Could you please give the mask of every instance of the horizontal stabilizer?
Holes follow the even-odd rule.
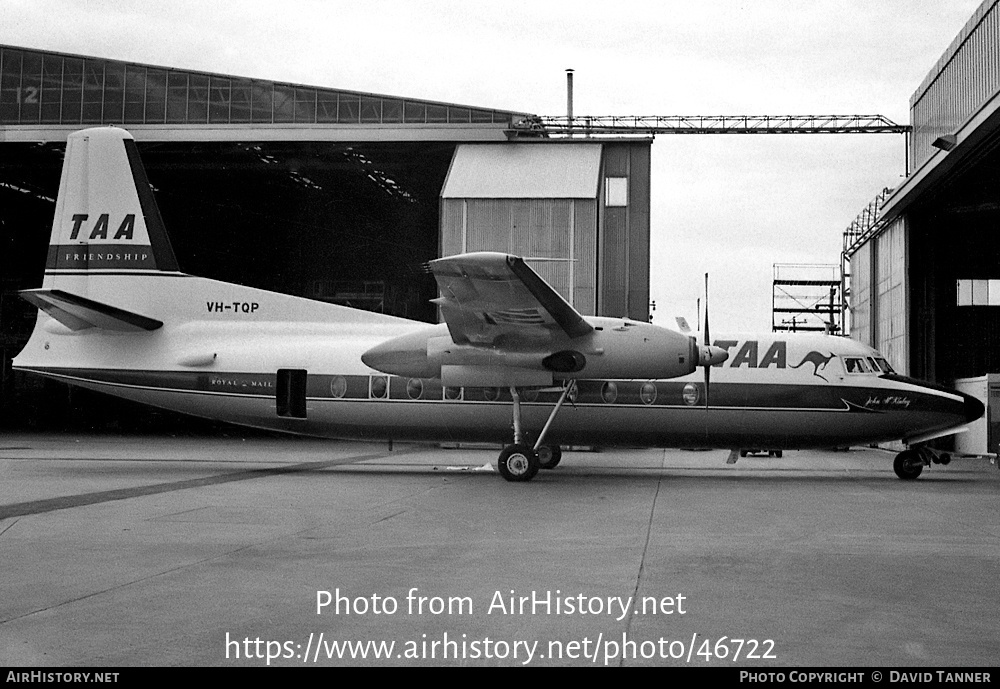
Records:
[[[119,332],[136,332],[153,331],[163,326],[163,322],[63,291],[52,289],[34,289],[21,291],[20,296],[71,330],[78,331],[93,328]]]

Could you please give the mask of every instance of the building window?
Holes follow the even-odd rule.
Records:
[[[957,284],[957,306],[1000,306],[1000,280],[994,279],[958,279]]]
[[[611,207],[624,207],[628,205],[628,178],[624,177],[607,177],[605,180],[605,205]]]

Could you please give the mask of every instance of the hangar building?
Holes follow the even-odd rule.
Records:
[[[919,378],[951,385],[960,380],[1000,372],[1000,179],[1000,8],[997,0],[983,2],[913,94],[910,103],[912,133],[908,140],[908,167],[906,179],[886,197],[875,223],[845,244],[850,271],[851,336],[881,349],[896,369]],[[991,386],[989,420],[992,425],[1000,421],[1000,386]],[[995,451],[1000,429],[990,448]]]
[[[98,417],[83,411],[88,393],[13,373],[9,364],[32,330],[36,311],[16,294],[41,283],[66,137],[80,128],[105,124],[125,127],[135,136],[183,272],[433,322],[436,285],[422,267],[427,260],[464,251],[495,250],[551,260],[533,263],[534,268],[583,313],[648,319],[650,138],[593,141],[549,138],[542,129],[518,127],[534,117],[526,113],[200,72],[0,45],[0,400],[0,426],[25,424],[67,413],[99,425]],[[120,404],[101,397],[100,405]]]

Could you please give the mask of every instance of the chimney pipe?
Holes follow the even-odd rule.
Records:
[[[573,76],[574,70],[572,68],[566,69],[567,79],[567,118],[569,131],[572,132],[573,126]]]

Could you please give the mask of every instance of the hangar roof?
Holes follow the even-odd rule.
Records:
[[[463,144],[457,149],[441,198],[596,198],[598,186],[602,146],[597,143],[553,145],[540,146],[529,143],[515,144]]]
[[[429,127],[439,130],[436,139],[452,139],[449,130],[505,130],[514,122],[529,116],[524,113],[339,89],[326,88],[29,49],[0,45],[0,129],[25,128],[56,131],[63,126],[69,131],[83,125],[151,125],[159,129],[211,129],[224,132],[227,125],[235,125],[245,139],[247,128],[312,129],[353,128],[404,130]]]
[[[1000,31],[1000,11],[997,0],[984,0],[913,94],[910,103],[912,131],[909,141],[907,178],[886,200],[875,233],[957,171],[994,148],[1000,127]]]

